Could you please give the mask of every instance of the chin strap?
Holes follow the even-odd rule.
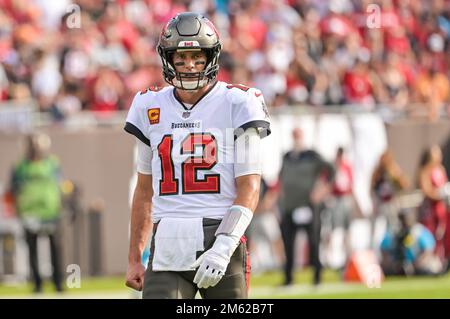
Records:
[[[173,79],[172,82],[174,86],[180,89],[185,90],[195,90],[200,89],[209,83],[207,79],[203,79],[199,81],[198,80],[194,81],[180,81],[176,79]]]

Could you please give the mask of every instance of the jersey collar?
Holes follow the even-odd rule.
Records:
[[[187,111],[192,111],[197,104],[201,101],[207,96],[208,96],[211,91],[216,87],[219,81],[215,81],[207,91],[199,98],[197,102],[192,105],[192,107],[188,108],[185,105],[178,96],[177,96],[175,87],[173,88],[172,93],[176,101],[178,101],[181,106]]]

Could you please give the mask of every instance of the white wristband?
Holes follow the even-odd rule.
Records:
[[[237,205],[232,205],[229,209],[222,220],[215,234],[217,236],[221,234],[224,234],[234,238],[235,240],[239,241],[244,234],[251,221],[253,216],[253,212],[249,209],[243,206]]]

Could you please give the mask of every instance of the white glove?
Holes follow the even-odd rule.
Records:
[[[225,273],[228,265],[233,254],[239,243],[239,240],[236,245],[236,241],[233,237],[221,234],[217,236],[212,248],[203,253],[191,266],[194,269],[199,268],[196,273],[194,280],[198,287],[199,288],[204,288],[213,287],[221,280]]]

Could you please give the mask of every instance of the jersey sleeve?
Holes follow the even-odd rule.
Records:
[[[238,137],[235,142],[234,175],[235,178],[246,175],[253,174],[261,175],[262,165],[262,158],[261,154],[260,143],[261,139],[258,133],[255,129],[251,128],[246,130],[243,134]]]
[[[137,152],[136,159],[136,169],[139,173],[147,175],[152,175],[152,166],[151,166],[153,154],[151,148],[138,139],[136,139]]]
[[[150,147],[150,140],[148,134],[148,125],[147,112],[145,108],[141,104],[141,94],[137,93],[133,100],[132,104],[130,108],[127,116],[125,125],[124,130],[129,133],[133,135],[141,141]]]
[[[235,137],[238,137],[249,128],[256,128],[259,132],[261,139],[271,134],[270,124],[270,120],[268,111],[261,91],[251,88],[247,92],[242,92],[243,98],[234,99],[232,116],[233,126],[235,130]]]

